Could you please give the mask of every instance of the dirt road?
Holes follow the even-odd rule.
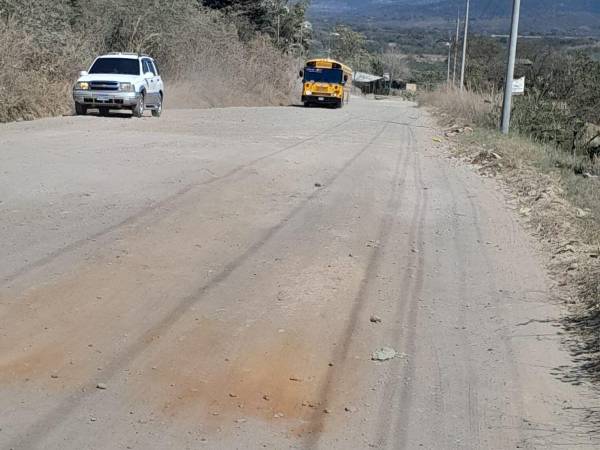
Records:
[[[0,126],[0,449],[421,449],[599,448],[585,419],[586,409],[598,406],[587,387],[562,382],[560,366],[570,364],[569,355],[560,348],[561,330],[554,322],[562,313],[543,268],[543,260],[494,185],[442,155],[426,115],[407,102],[354,100],[345,110],[283,108],[166,111],[162,119],[62,118]],[[384,346],[397,350],[397,358],[383,362],[371,361],[372,352]]]

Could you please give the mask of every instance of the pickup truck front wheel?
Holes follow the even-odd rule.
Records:
[[[143,115],[145,107],[145,96],[143,92],[139,97],[136,105],[133,109],[132,111],[134,116],[140,119]]]
[[[87,112],[87,107],[84,105],[77,103],[75,103],[75,111],[76,115],[85,115]]]

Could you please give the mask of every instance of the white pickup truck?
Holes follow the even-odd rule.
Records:
[[[151,110],[153,117],[160,117],[162,110],[164,98],[164,85],[155,61],[150,56],[127,53],[112,53],[97,57],[87,72],[81,72],[73,90],[73,97],[75,104],[75,111],[77,115],[85,115],[89,109],[98,109],[101,115],[108,115],[110,110],[119,109],[130,109],[135,117],[142,117],[145,110]]]

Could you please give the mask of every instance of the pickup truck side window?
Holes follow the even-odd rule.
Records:
[[[145,73],[151,72],[154,75],[156,75],[156,71],[155,71],[154,67],[149,59],[143,59],[142,61],[144,74]]]
[[[151,63],[154,69],[154,74],[156,75],[160,75],[160,72],[158,67],[155,61],[153,60],[152,60],[149,62]]]

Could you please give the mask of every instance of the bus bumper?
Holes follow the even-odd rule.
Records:
[[[338,105],[342,102],[341,98],[329,96],[307,95],[302,95],[302,102],[305,104],[313,104],[334,105]]]

